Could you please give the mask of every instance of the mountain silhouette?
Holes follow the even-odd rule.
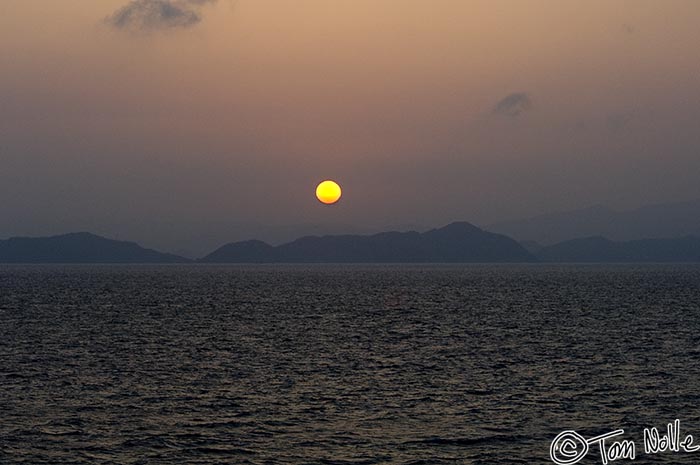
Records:
[[[81,232],[49,237],[36,238],[18,237],[0,241],[0,263],[182,263],[190,261],[185,258],[144,248],[135,243],[108,239],[89,233]]]
[[[308,236],[275,247],[259,240],[228,243],[196,262],[203,263],[460,263],[583,262],[594,263],[617,262],[623,263],[660,262],[700,262],[700,236],[688,236],[675,238],[616,241],[600,236],[573,239],[541,248],[531,244],[522,245],[509,237],[485,231],[467,222],[458,222],[425,232],[387,232],[371,235],[342,235]],[[0,241],[0,263],[187,263],[192,261],[179,256],[144,248],[133,242],[117,241],[84,232],[37,238],[16,237]]]
[[[617,241],[628,241],[649,238],[668,238],[692,235],[700,236],[700,200],[650,205],[627,211],[617,211],[601,205],[578,210],[548,214],[520,220],[504,222],[487,226],[488,230],[507,235],[521,241],[530,243],[534,242],[544,245],[550,245],[578,238],[601,236]]]
[[[362,263],[380,262],[391,263],[434,262],[533,262],[536,258],[515,241],[505,236],[488,232],[466,222],[456,222],[441,228],[428,231],[424,233],[412,232],[388,232],[371,235],[348,235],[306,236],[291,242],[274,247],[260,241],[250,241],[230,243],[225,245],[203,258],[200,262],[211,263]]]
[[[540,260],[546,262],[700,262],[700,237],[692,236],[669,239],[647,239],[621,242],[613,241],[599,236],[571,240],[541,249],[537,255]]]

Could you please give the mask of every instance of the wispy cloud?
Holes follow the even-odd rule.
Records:
[[[106,18],[106,22],[116,29],[137,32],[147,32],[179,28],[187,28],[199,23],[201,19],[200,10],[203,5],[216,2],[218,0],[132,0]]]
[[[514,118],[531,109],[532,107],[532,101],[527,93],[518,92],[516,93],[511,93],[497,102],[493,109],[493,113],[499,115]]]

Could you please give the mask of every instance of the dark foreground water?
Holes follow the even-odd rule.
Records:
[[[572,428],[587,438],[620,428],[637,446],[637,463],[700,463],[700,452],[644,455],[642,429],[681,419],[681,434],[700,434],[700,266],[295,266],[219,267],[21,266],[0,268],[0,463],[53,464],[373,464],[377,463],[442,464],[550,463],[549,447],[556,434]],[[602,463],[596,446],[581,463]]]

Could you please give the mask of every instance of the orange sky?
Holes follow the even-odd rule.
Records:
[[[197,15],[199,20],[186,25],[160,23],[115,25],[108,20],[129,0],[3,0],[0,4],[0,155],[4,162],[0,174],[0,235],[53,233],[80,229],[119,234],[153,243],[167,231],[175,238],[166,245],[172,248],[190,236],[254,235],[257,225],[278,226],[332,224],[365,230],[404,225],[434,226],[459,219],[478,223],[600,203],[622,207],[699,197],[700,137],[696,128],[700,110],[700,1],[437,0],[425,1],[355,0],[249,0],[225,1],[160,0]],[[316,180],[335,178],[343,184],[344,200],[333,209],[319,209],[313,195]]]

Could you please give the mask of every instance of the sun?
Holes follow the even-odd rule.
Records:
[[[319,201],[324,204],[330,205],[336,203],[340,198],[342,194],[341,188],[335,181],[329,180],[325,180],[318,185],[316,189],[316,196]]]

